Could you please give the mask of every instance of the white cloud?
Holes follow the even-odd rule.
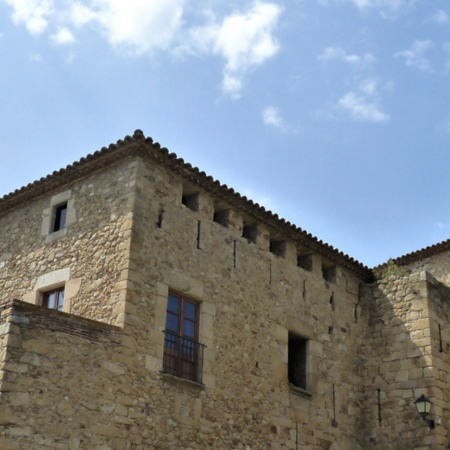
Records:
[[[219,54],[225,57],[227,64],[227,70],[231,72],[240,71],[254,65],[260,64],[268,58],[272,57],[278,50],[278,44],[272,37],[271,33],[277,22],[281,9],[278,5],[271,3],[256,3],[251,10],[244,14],[238,13],[233,14],[225,18],[217,31],[214,46],[214,51]]]
[[[372,64],[375,60],[374,56],[370,53],[364,53],[363,55],[349,54],[341,47],[328,47],[316,58],[324,61],[332,60],[336,60],[345,62],[353,64],[363,65],[367,65]]]
[[[78,2],[73,2],[67,14],[68,14],[70,20],[75,26],[79,27],[83,26],[96,19],[97,13],[90,8],[83,4]]]
[[[8,5],[12,7],[13,11],[12,18],[15,24],[24,24],[30,33],[34,35],[42,33],[48,27],[48,20],[54,11],[53,0],[4,0]]]
[[[51,41],[68,43],[70,31],[69,26],[80,27],[89,23],[94,23],[111,45],[125,49],[130,52],[140,54],[157,49],[166,49],[171,43],[176,33],[182,25],[181,21],[185,0],[91,0],[61,3],[57,3],[58,9],[55,8],[54,0],[3,0],[13,8],[12,19],[17,24],[24,24],[30,33],[35,34],[43,33],[49,26],[66,30],[61,35],[61,30],[51,35]]]
[[[107,39],[113,46],[124,47],[134,53],[139,54],[150,52],[155,49],[167,49],[181,25],[184,0],[97,0],[93,3],[97,5],[96,14],[92,16],[101,26]],[[86,10],[85,15],[89,15]]]
[[[445,24],[449,22],[449,17],[447,13],[443,10],[439,10],[432,14],[431,16],[429,20],[429,21],[434,22],[438,24]]]
[[[279,46],[273,35],[282,9],[278,4],[269,1],[257,0],[245,11],[236,11],[218,20],[211,9],[202,18],[208,22],[205,26],[187,28],[183,18],[188,0],[85,0],[58,2],[51,0],[4,0],[12,9],[12,17],[15,23],[24,24],[30,33],[39,34],[49,29],[57,30],[49,33],[49,37],[52,42],[59,45],[73,44],[76,40],[74,33],[83,26],[90,25],[94,32],[99,32],[113,47],[133,55],[151,54],[158,50],[168,51],[174,54],[195,53],[217,55],[225,61],[223,70],[222,91],[234,98],[240,98],[246,74],[253,68],[262,64],[278,52]],[[204,13],[200,7],[190,6],[192,14]]]
[[[236,99],[240,97],[245,76],[250,69],[263,63],[275,55],[279,49],[279,44],[273,36],[282,9],[278,4],[267,2],[257,2],[246,12],[235,12],[219,20],[210,12],[208,25],[190,29],[186,40],[177,50],[178,54],[189,53],[201,53],[218,55],[226,61],[223,71],[222,90],[227,94]]]
[[[50,36],[50,38],[55,44],[60,45],[65,45],[72,44],[76,41],[72,33],[69,29],[65,28],[61,28],[54,34]]]
[[[434,72],[433,66],[429,60],[426,56],[427,52],[431,49],[433,45],[432,41],[428,40],[416,40],[412,45],[410,49],[403,51],[395,53],[393,57],[399,58],[403,58],[405,62],[408,67],[414,67],[420,70],[428,72]]]
[[[356,91],[346,93],[346,94],[339,99],[338,104],[340,107],[347,111],[354,120],[372,122],[385,122],[389,120],[389,115],[382,111],[378,105],[379,101],[378,88],[377,81],[369,79],[363,82]]]
[[[250,10],[245,13],[234,13],[224,18],[220,24],[210,25],[202,30],[197,30],[197,39],[201,36],[210,40],[210,50],[225,59],[224,77],[222,85],[224,92],[235,98],[239,98],[242,87],[243,79],[248,70],[253,67],[261,64],[278,52],[279,46],[272,34],[277,24],[278,18],[281,13],[281,7],[273,3],[256,2]]]
[[[280,114],[279,109],[273,106],[268,106],[263,110],[262,115],[263,121],[266,125],[275,127],[276,128],[283,129],[285,128],[285,124],[283,119]]]

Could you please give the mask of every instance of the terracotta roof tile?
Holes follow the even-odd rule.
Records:
[[[132,136],[127,136],[122,140],[101,149],[53,173],[0,198],[0,214],[4,214],[12,209],[71,183],[76,180],[90,175],[103,169],[105,163],[110,164],[128,157],[138,156],[151,158],[175,171],[201,187],[222,198],[232,206],[277,230],[288,238],[300,243],[311,250],[357,273],[366,280],[371,280],[373,276],[372,271],[366,266],[302,229],[280,217],[244,196],[195,167],[185,161],[149,137],[145,137],[141,130],[136,130]]]

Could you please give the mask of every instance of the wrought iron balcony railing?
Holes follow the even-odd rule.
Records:
[[[167,330],[165,330],[163,365],[163,372],[171,374],[181,378],[193,381],[202,384],[203,361],[205,345],[198,342],[192,339]]]

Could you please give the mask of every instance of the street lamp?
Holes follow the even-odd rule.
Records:
[[[430,412],[432,403],[430,401],[423,393],[418,399],[414,402],[418,412],[422,417],[424,421],[428,423],[430,429],[434,429],[435,425],[434,420],[429,419],[426,417]]]

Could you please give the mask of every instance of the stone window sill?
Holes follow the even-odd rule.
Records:
[[[294,384],[289,383],[289,388],[291,393],[298,396],[310,399],[312,397],[312,393],[308,390],[292,385]]]
[[[178,377],[174,375],[164,372],[160,372],[161,379],[166,382],[182,387],[187,388],[194,390],[204,390],[206,386],[202,383],[198,383],[194,381]]]
[[[45,241],[46,244],[53,242],[66,236],[67,232],[67,228],[65,228],[51,233],[46,236]]]

